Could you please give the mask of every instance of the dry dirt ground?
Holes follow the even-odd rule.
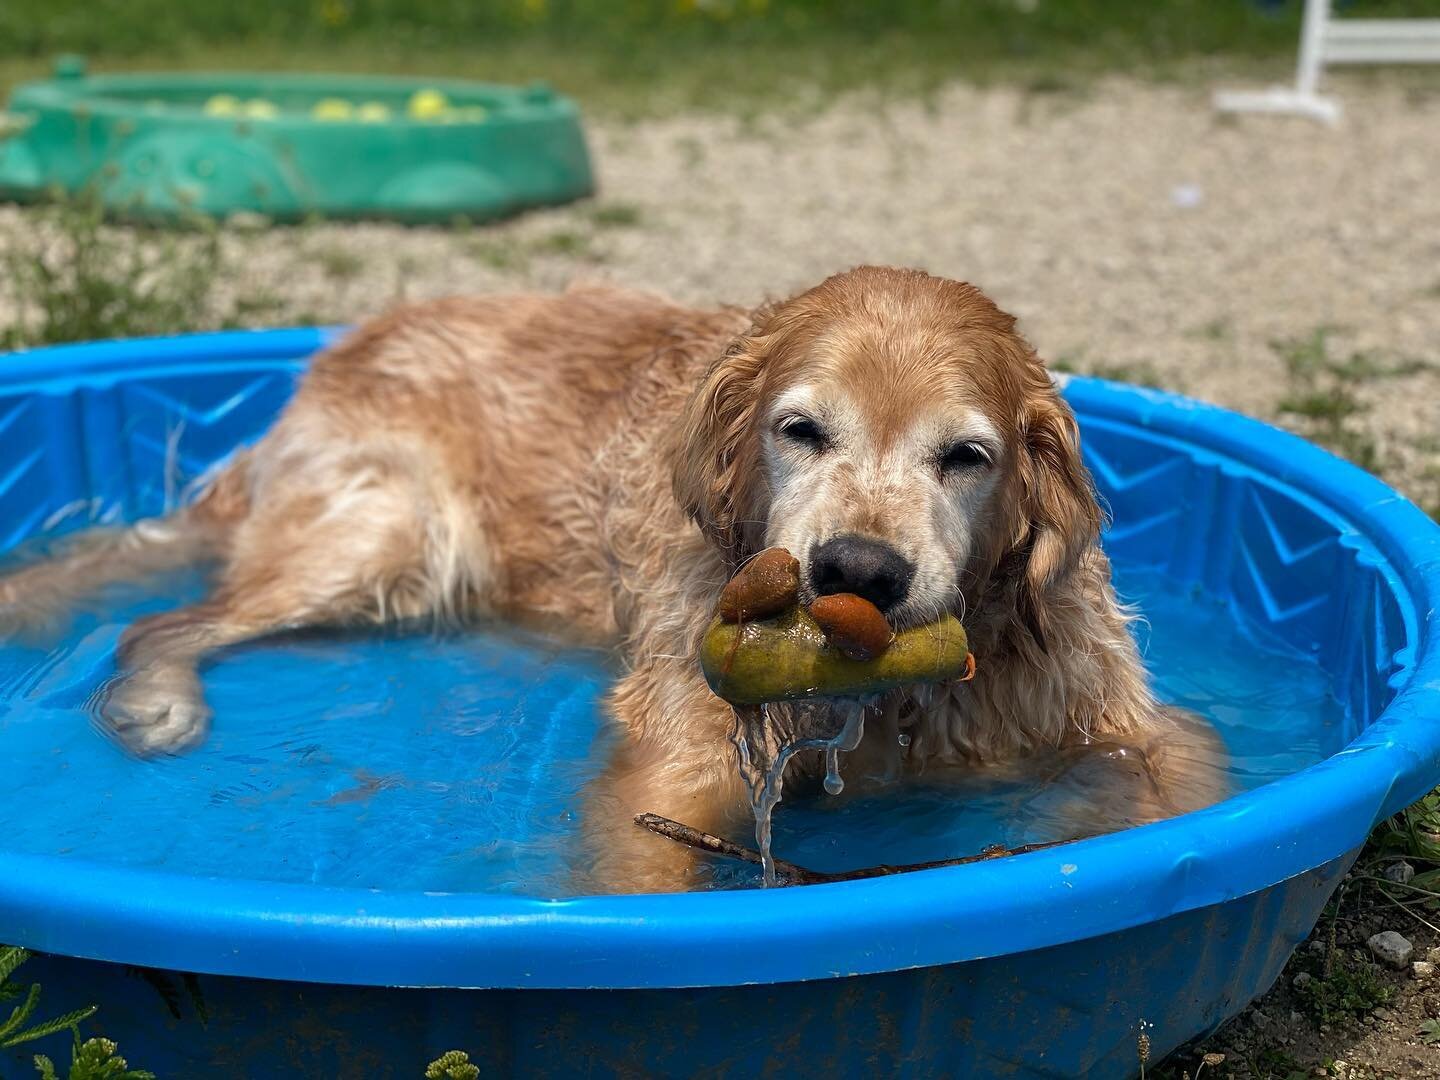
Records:
[[[691,116],[626,125],[591,125],[602,194],[593,202],[471,229],[411,229],[382,225],[302,227],[240,240],[246,289],[275,293],[281,308],[265,318],[353,319],[401,298],[516,287],[559,288],[579,276],[663,290],[686,300],[750,302],[802,288],[839,269],[863,262],[910,264],[975,282],[1013,312],[1043,355],[1061,367],[1150,381],[1293,426],[1370,463],[1423,505],[1440,504],[1440,92],[1376,83],[1345,87],[1347,121],[1336,131],[1297,118],[1220,116],[1210,109],[1205,88],[1115,81],[1063,95],[957,86],[928,103],[850,101],[818,114],[751,119]]]
[[[1064,95],[956,86],[928,102],[843,101],[820,113],[759,117],[692,116],[590,127],[602,191],[597,200],[482,227],[411,228],[374,224],[231,230],[224,240],[240,271],[230,288],[272,298],[262,322],[351,321],[397,301],[466,291],[560,287],[581,276],[659,289],[688,301],[759,301],[808,286],[831,272],[862,262],[908,264],[975,282],[1017,315],[1040,352],[1058,366],[1160,384],[1290,426],[1369,464],[1434,513],[1440,501],[1440,92],[1381,80],[1342,87],[1348,119],[1334,131],[1297,118],[1217,116],[1208,105],[1208,87],[1112,81]],[[1205,1066],[1201,1076],[1440,1077],[1440,1046],[1421,1043],[1420,1026],[1440,1013],[1440,980],[1388,974],[1397,996],[1379,1012],[1317,1028],[1290,985],[1295,975],[1323,963],[1323,954],[1302,949],[1273,992],[1201,1049],[1226,1056]],[[1421,960],[1440,938],[1395,911],[1337,929],[1335,955],[1361,949],[1375,928],[1404,932]],[[1195,1073],[1201,1058],[1193,1054],[1176,1067]]]
[[[1415,947],[1415,959],[1440,966],[1440,935],[1417,926],[1404,916],[1392,911],[1390,916],[1338,926],[1333,943],[1325,921],[1296,953],[1272,990],[1209,1039],[1175,1056],[1156,1073],[1162,1080],[1241,1078],[1249,1080],[1299,1080],[1303,1077],[1330,1077],[1348,1080],[1433,1080],[1440,1075],[1440,1040],[1426,1034],[1440,1016],[1440,973],[1418,978],[1408,971],[1393,971],[1374,964],[1365,940],[1378,930],[1398,928]],[[1306,979],[1324,978],[1327,965],[1363,969],[1388,998],[1384,1004],[1320,1018],[1313,999],[1299,989]]]

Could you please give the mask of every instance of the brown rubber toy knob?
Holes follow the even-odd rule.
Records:
[[[800,567],[797,559],[783,548],[771,548],[760,553],[746,563],[724,588],[719,600],[719,615],[724,621],[733,623],[767,618],[794,606],[798,597]]]
[[[830,645],[851,659],[868,661],[878,658],[887,650],[894,639],[894,634],[888,622],[877,607],[864,598],[853,594],[841,593],[818,597],[810,607],[810,613],[823,630]]]

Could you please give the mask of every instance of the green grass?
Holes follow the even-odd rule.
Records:
[[[64,1080],[157,1080],[152,1072],[130,1068],[113,1041],[102,1037],[82,1039],[80,1027],[91,1020],[99,1010],[95,1004],[44,1020],[34,1019],[41,999],[41,985],[16,981],[15,975],[33,955],[26,949],[0,945],[0,1006],[16,1002],[8,1017],[0,1020],[0,1050],[41,1041],[66,1032],[71,1035],[71,1060]],[[480,1068],[470,1062],[466,1052],[452,1050],[426,1065],[423,1075],[428,1080],[479,1080]],[[207,1021],[195,975],[135,969],[141,971],[154,986],[165,987],[178,978],[186,985],[203,1026]],[[61,1080],[62,1074],[48,1055],[34,1054],[33,1063],[40,1080]],[[176,1020],[181,1015],[171,993],[162,993],[162,999]]]
[[[600,229],[628,228],[639,226],[643,220],[643,214],[640,207],[630,203],[620,202],[612,202],[599,204],[586,208],[586,214],[591,224]]]
[[[0,304],[17,312],[11,322],[0,325],[0,350],[105,338],[153,335],[235,326],[264,313],[274,305],[274,298],[258,295],[233,296],[222,302],[219,285],[230,273],[215,226],[202,218],[187,232],[106,226],[98,199],[88,194],[70,198],[59,198],[32,211],[28,217],[0,235]]]
[[[469,1061],[469,1056],[465,1052],[452,1050],[447,1052],[427,1066],[424,1075],[427,1080],[480,1080],[480,1068]]]
[[[1268,1047],[1247,1055],[1245,1060],[1254,1080],[1304,1080],[1311,1075],[1293,1055],[1279,1048]]]
[[[639,209],[623,204],[597,206],[584,212],[586,221],[592,228],[560,227],[536,236],[525,236],[509,233],[478,230],[463,240],[463,248],[471,258],[498,271],[507,272],[524,272],[536,258],[566,258],[593,264],[606,262],[607,255],[595,232],[609,230],[639,223]]]
[[[126,1060],[118,1055],[116,1043],[104,1038],[93,1038],[80,1043],[77,1036],[68,1073],[64,1074],[67,1080],[155,1080],[155,1075],[147,1071],[130,1069]],[[62,1080],[49,1056],[36,1054],[34,1061],[40,1080]]]
[[[1187,336],[1198,339],[1217,342],[1230,340],[1234,335],[1234,326],[1228,318],[1220,317],[1211,320],[1188,331]]]
[[[1401,856],[1418,863],[1431,865],[1437,869],[1429,873],[1417,875],[1411,884],[1418,888],[1434,882],[1428,886],[1435,890],[1435,897],[1429,902],[1433,905],[1440,901],[1440,787],[1421,800],[1380,824],[1371,835],[1367,849],[1367,855],[1386,856]]]
[[[1340,957],[1327,971],[1312,973],[1312,978],[1296,990],[1302,1010],[1316,1022],[1326,1024],[1342,1019],[1356,1019],[1389,1002],[1395,991],[1377,966],[1367,960]]]
[[[481,234],[469,240],[464,245],[464,249],[472,258],[493,269],[504,272],[524,270],[530,260],[524,250],[509,236],[493,236]]]
[[[530,249],[534,254],[572,258],[592,262],[604,262],[604,254],[596,245],[594,237],[590,233],[571,229],[559,229],[541,236],[530,244]]]
[[[1273,16],[1242,0],[1182,0],[1137,4],[1092,0],[1043,0],[1028,11],[1012,0],[917,0],[887,5],[861,0],[653,0],[601,3],[572,0],[494,0],[466,5],[447,0],[324,0],[302,3],[262,0],[240,5],[178,4],[165,0],[8,0],[0,9],[0,84],[43,74],[55,52],[79,51],[107,69],[230,68],[396,72],[519,81],[542,77],[602,112],[647,115],[683,107],[741,110],[794,103],[812,107],[843,91],[869,86],[890,93],[926,93],[950,79],[1015,82],[1038,94],[1070,91],[1094,76],[1114,72],[1169,78],[1194,63],[1288,65],[1297,39],[1298,3]],[[1356,13],[1440,14],[1440,0],[1358,0]]]
[[[328,278],[337,282],[347,282],[355,279],[364,271],[366,264],[365,258],[359,254],[339,246],[321,246],[309,251],[309,256]]]
[[[1407,376],[1428,369],[1429,363],[1415,358],[1386,358],[1372,352],[1355,351],[1344,357],[1333,356],[1330,344],[1334,328],[1318,327],[1308,337],[1271,342],[1271,347],[1284,365],[1289,385],[1277,408],[1281,414],[1295,418],[1307,436],[1369,471],[1378,472],[1385,466],[1375,441],[1360,421],[1371,408],[1360,393],[1366,383]]]
[[[1364,412],[1367,407],[1362,404],[1348,385],[1338,384],[1319,389],[1306,387],[1285,397],[1278,406],[1280,412],[1305,417],[1316,422],[1321,428],[1334,429],[1352,417]],[[1336,440],[1332,437],[1329,442],[1333,444]]]
[[[155,1080],[153,1073],[130,1069],[125,1059],[118,1056],[116,1044],[102,1037],[81,1041],[80,1025],[90,1020],[99,1009],[91,1005],[45,1020],[35,1020],[41,997],[41,985],[34,983],[25,984],[17,981],[14,976],[31,957],[30,951],[12,946],[0,946],[0,1003],[18,1002],[0,1025],[0,1048],[10,1048],[42,1040],[67,1031],[71,1036],[72,1051],[67,1080]],[[60,1080],[59,1074],[49,1056],[36,1054],[33,1060],[41,1080]]]
[[[1429,455],[1431,463],[1422,468],[1419,479],[1421,486],[1421,492],[1418,499],[1420,505],[1433,520],[1440,521],[1440,438],[1432,437],[1416,441],[1415,448],[1418,452]]]

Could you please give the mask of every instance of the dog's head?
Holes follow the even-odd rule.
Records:
[[[1014,321],[973,286],[912,271],[866,267],[838,275],[807,292],[763,311],[709,371],[687,407],[675,461],[676,495],[733,568],[759,549],[782,545],[800,558],[805,596],[850,591],[871,598],[899,626],[920,624],[958,605],[962,593],[1004,575],[1014,577],[1020,614],[1042,640],[1046,596],[1062,583],[1097,536],[1101,516],[1079,454],[1076,425],[1035,353],[1014,330]]]

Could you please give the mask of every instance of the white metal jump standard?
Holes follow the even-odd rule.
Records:
[[[1214,106],[1222,111],[1291,113],[1308,116],[1334,125],[1342,111],[1339,102],[1316,92],[1324,65],[1345,64],[1422,63],[1440,62],[1440,19],[1333,19],[1330,0],[1306,0],[1302,29],[1295,87],[1276,87],[1262,91],[1218,91],[1214,96]]]

